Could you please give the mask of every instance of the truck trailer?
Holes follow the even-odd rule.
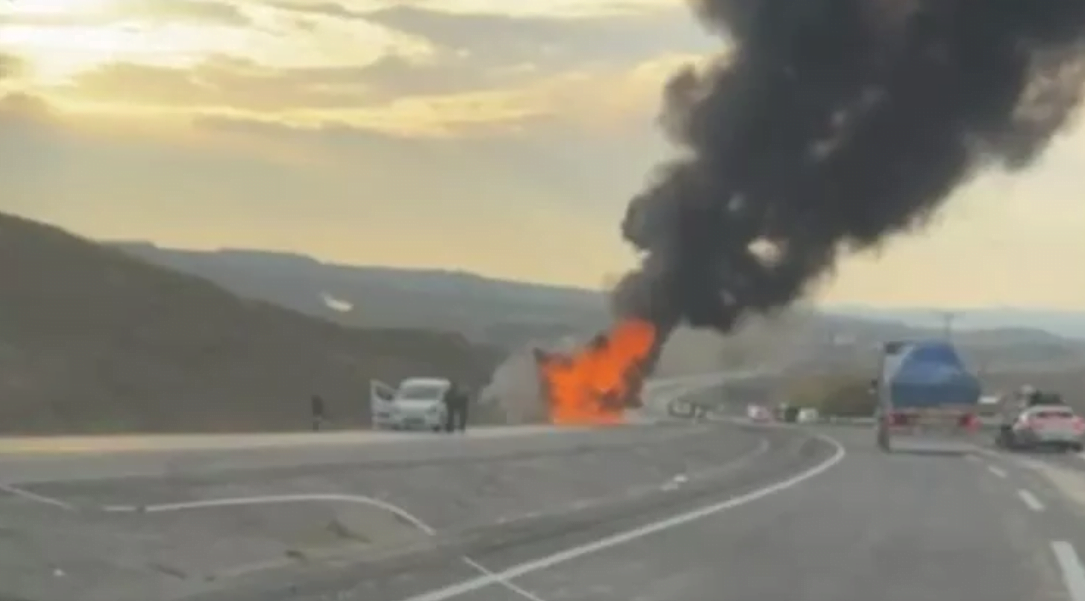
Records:
[[[883,346],[879,376],[875,383],[877,399],[876,434],[878,447],[887,452],[892,452],[894,438],[898,436],[936,433],[941,436],[960,436],[977,430],[979,426],[977,411],[982,390],[978,378],[968,370],[951,342],[945,340],[889,342]]]

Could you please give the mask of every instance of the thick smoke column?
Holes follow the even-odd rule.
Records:
[[[733,44],[731,50],[701,72],[690,69],[676,75],[668,85],[662,125],[682,153],[661,169],[653,185],[631,202],[623,225],[623,237],[644,253],[641,269],[627,276],[615,290],[615,304],[620,315],[648,318],[665,334],[680,322],[727,331],[747,312],[764,312],[787,305],[801,295],[810,283],[830,271],[839,252],[863,249],[922,223],[960,184],[983,168],[1021,169],[1031,163],[1078,104],[1085,73],[1085,0],[700,0],[695,7],[706,24]]]

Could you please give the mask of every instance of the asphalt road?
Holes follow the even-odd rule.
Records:
[[[805,601],[931,600],[962,599],[1020,601],[1085,600],[1085,576],[1076,549],[1084,549],[1085,472],[1065,470],[1078,480],[1057,483],[1035,464],[1051,465],[1045,459],[1000,455],[979,449],[969,454],[907,453],[883,454],[874,449],[866,429],[841,428],[811,432],[775,429],[757,432],[770,448],[755,459],[694,485],[679,487],[649,501],[613,504],[603,512],[575,515],[518,529],[495,529],[486,536],[421,553],[415,558],[294,575],[289,589],[260,588],[213,598],[234,601],[253,599],[404,601],[505,601],[523,598],[532,601],[668,601],[801,599]],[[732,426],[722,426],[718,438],[736,435]],[[1056,460],[1083,461],[1073,456]]]
[[[979,445],[966,453],[879,453],[867,428],[765,428],[730,424],[657,424],[599,430],[449,437],[423,435],[409,440],[343,441],[321,445],[269,445],[197,450],[180,449],[43,456],[22,452],[0,453],[0,596],[37,601],[191,599],[203,601],[511,601],[651,601],[754,600],[853,601],[884,600],[1085,601],[1085,573],[1076,550],[1085,551],[1085,460],[1081,456],[1004,454]]]
[[[677,424],[576,430],[531,429],[513,432],[480,431],[466,436],[420,434],[403,438],[364,439],[307,445],[263,445],[213,449],[177,448],[50,453],[12,452],[0,456],[0,597],[65,601],[173,599],[257,582],[276,581],[276,573],[315,572],[339,562],[429,549],[446,539],[480,537],[494,527],[522,526],[563,516],[569,509],[596,510],[617,501],[641,498],[683,479],[694,482],[711,477],[737,459],[754,459],[768,451],[760,436],[742,433],[720,440],[714,427]]]

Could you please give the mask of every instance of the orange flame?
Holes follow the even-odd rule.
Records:
[[[588,345],[572,356],[566,356],[538,351],[536,355],[542,386],[549,405],[551,423],[567,425],[610,424],[621,422],[625,408],[640,406],[639,394],[643,376],[642,371],[656,341],[656,328],[651,323],[640,320],[626,320],[619,323],[606,335],[599,335]]]

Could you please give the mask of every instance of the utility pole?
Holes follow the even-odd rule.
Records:
[[[959,312],[953,311],[938,311],[937,313],[943,321],[943,335],[946,340],[952,341],[953,331],[952,329],[953,323],[959,314]]]

